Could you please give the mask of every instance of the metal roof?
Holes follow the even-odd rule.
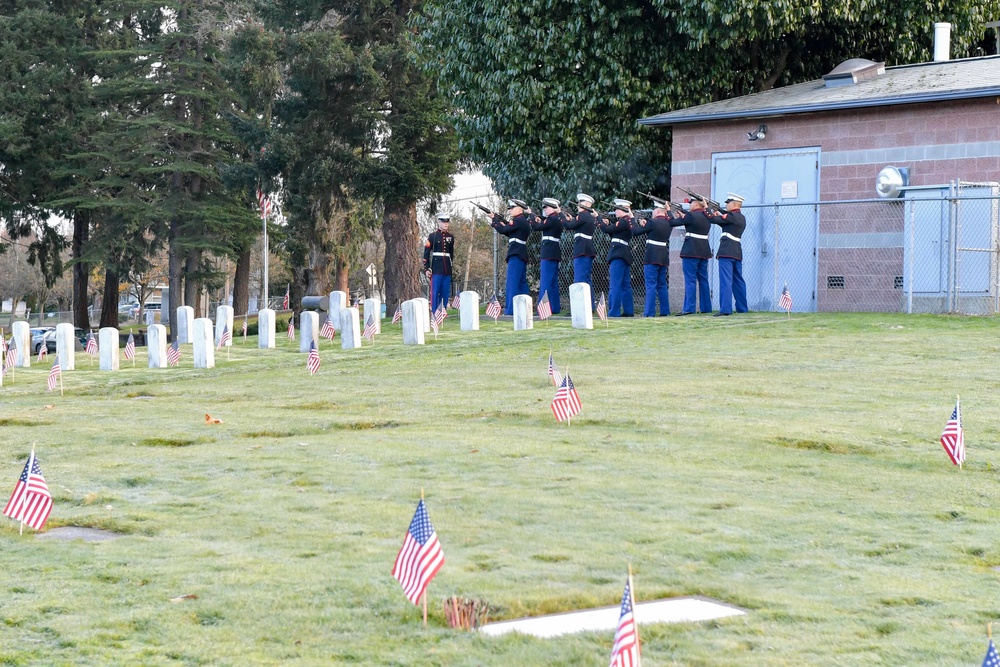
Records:
[[[886,68],[885,73],[877,77],[841,87],[827,87],[822,79],[778,88],[767,91],[687,108],[640,119],[640,125],[669,126],[687,123],[769,117],[803,113],[1000,96],[1000,56],[983,57],[914,64]]]

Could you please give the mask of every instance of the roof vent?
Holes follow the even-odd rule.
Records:
[[[837,87],[850,85],[885,74],[885,62],[878,63],[867,59],[855,58],[843,62],[826,75],[822,76],[826,87]]]

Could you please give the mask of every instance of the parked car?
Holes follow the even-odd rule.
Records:
[[[160,311],[162,303],[147,303],[143,307],[144,311]],[[137,319],[139,315],[139,305],[134,303],[132,310],[129,311],[129,319]]]
[[[37,354],[41,347],[43,337],[46,333],[55,331],[55,327],[39,327],[30,329],[31,341],[31,350],[33,354]]]
[[[56,341],[56,330],[53,329],[44,333],[38,345],[34,347],[34,354],[38,354],[41,348],[42,343],[45,343],[48,353],[55,353],[57,348]],[[74,327],[74,336],[78,343],[75,347],[76,351],[81,351],[85,349],[87,337],[87,332],[78,327]]]

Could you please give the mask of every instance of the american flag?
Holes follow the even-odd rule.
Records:
[[[431,314],[429,324],[435,335],[436,336],[439,330],[439,321],[436,314]]]
[[[289,307],[290,295],[290,284],[286,288],[286,292],[284,295],[282,305],[282,309],[286,311]]]
[[[392,325],[400,321],[402,317],[401,302],[397,307],[393,316],[392,321]]]
[[[180,359],[180,351],[178,342],[174,341],[171,346],[167,351],[167,360],[169,366],[178,366]]]
[[[792,298],[788,290],[787,284],[785,285],[779,299],[779,308],[783,309],[789,313],[792,308]]]
[[[320,335],[330,340],[332,340],[335,336],[336,330],[329,315],[328,315],[321,330]]]
[[[574,385],[569,375],[567,374],[560,385],[554,398],[551,405],[552,411],[558,422],[562,422],[575,416],[581,411],[582,406]]]
[[[232,336],[227,324],[224,324],[224,328],[222,333],[218,347],[220,349],[225,346],[231,346],[232,340]]]
[[[248,328],[248,321],[246,316],[243,323],[242,324],[242,334],[245,340],[246,336],[247,338]]]
[[[8,349],[5,356],[5,368],[9,369],[14,367],[16,362],[16,353],[15,346],[11,345]]]
[[[126,360],[133,360],[135,356],[136,348],[134,336],[132,333],[130,333],[124,348],[124,355]]]
[[[403,544],[397,556],[393,570],[393,577],[399,581],[407,598],[414,604],[418,604],[428,585],[443,565],[444,556],[433,527],[430,522],[424,501],[421,498]]]
[[[85,353],[93,356],[98,354],[98,349],[97,342],[92,332],[88,334],[86,345],[85,348]]]
[[[4,335],[3,328],[0,328],[0,354],[5,353],[7,349],[6,339]]]
[[[447,317],[447,311],[442,304],[434,314],[434,319],[439,327]]]
[[[265,194],[262,190],[258,189],[257,191],[258,203],[262,220],[266,220],[269,216],[271,209],[271,201],[269,195]]]
[[[981,667],[1000,667],[1000,658],[992,640],[990,638],[988,649]]]
[[[537,306],[538,315],[541,320],[547,320],[552,314],[551,307],[547,291],[542,297]]]
[[[459,309],[461,304],[460,294],[455,294],[455,295],[450,306],[455,309]]]
[[[493,294],[486,310],[486,315],[493,318],[496,321],[502,313],[502,307],[498,299],[496,294]]]
[[[607,304],[605,295],[602,291],[601,297],[596,307],[596,311],[599,319],[603,321],[607,321],[608,317],[607,308]]]
[[[620,619],[616,630],[610,663],[610,667],[638,667],[640,663],[640,647],[638,639],[637,628],[634,617],[634,601],[632,597],[632,584],[630,575],[625,587],[621,605]]]
[[[373,341],[374,337],[377,332],[377,328],[374,313],[368,317],[362,336],[370,341]]]
[[[20,521],[36,530],[41,530],[47,519],[52,507],[52,498],[40,469],[39,462],[32,451],[9,500],[2,513],[15,520]]]
[[[38,361],[40,361],[47,356],[47,344],[43,341],[39,348],[38,357]]]
[[[314,340],[310,345],[310,349],[307,360],[307,368],[311,374],[315,374],[320,369],[320,357]]]
[[[47,380],[48,391],[52,391],[58,386],[59,378],[62,371],[57,359],[51,368]]]
[[[288,327],[287,334],[288,339],[294,341],[295,337],[295,333],[293,320],[290,318]]]
[[[957,401],[950,419],[947,423],[944,431],[941,437],[940,442],[954,465],[961,465],[965,459],[965,454],[964,431],[961,418],[960,401]]]
[[[548,375],[553,383],[557,388],[561,385],[562,381],[561,375],[555,366],[552,354],[550,353],[548,360]]]

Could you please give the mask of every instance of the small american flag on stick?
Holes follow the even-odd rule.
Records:
[[[57,359],[52,366],[49,374],[47,378],[48,391],[53,391],[60,382],[61,368]]]
[[[562,384],[562,379],[561,375],[555,366],[552,354],[550,353],[548,360],[548,375],[554,386],[558,387]]]
[[[7,349],[5,356],[5,368],[10,369],[14,367],[16,362],[16,351],[13,345]]]
[[[496,294],[493,294],[486,310],[486,315],[493,318],[496,322],[502,313],[502,308]]]
[[[625,587],[621,605],[620,619],[616,630],[610,663],[610,667],[640,667],[640,647],[637,627],[634,616],[634,600],[632,590],[632,578],[630,573]]]
[[[460,294],[455,294],[455,295],[450,306],[454,309],[459,309],[461,304]]]
[[[169,366],[177,366],[179,363],[181,354],[180,353],[179,345],[177,341],[174,341],[171,346],[167,351],[167,360]]]
[[[320,357],[314,340],[311,344],[307,360],[307,368],[312,376],[320,369]]]
[[[246,339],[248,331],[248,320],[246,315],[242,324],[242,334],[244,338],[245,339]]]
[[[335,336],[336,330],[329,315],[325,319],[320,335],[328,339],[328,340],[332,340]]]
[[[98,347],[97,342],[92,332],[91,331],[88,335],[85,348],[85,353],[92,356],[96,356],[98,353]]]
[[[568,373],[563,379],[551,404],[551,409],[558,422],[567,421],[581,412],[582,406],[574,385]]]
[[[290,319],[287,331],[287,338],[292,341],[296,340],[295,339],[295,331],[294,324],[292,319]]]
[[[39,346],[38,357],[39,362],[47,356],[47,344],[43,341],[41,345]]]
[[[38,461],[33,449],[9,500],[3,511],[4,515],[21,522],[23,528],[25,524],[36,530],[41,530],[46,522],[52,507],[52,498],[40,469]]]
[[[282,303],[282,309],[287,311],[289,307],[290,295],[290,285],[286,285],[286,292],[284,295]]]
[[[374,314],[373,314],[368,317],[363,333],[363,337],[374,343],[374,338],[377,332],[377,327]]]
[[[232,340],[232,336],[227,324],[224,324],[224,328],[219,342],[218,349],[220,349],[225,346],[231,346]]]
[[[961,466],[965,459],[965,452],[964,431],[962,423],[960,404],[960,400],[956,399],[956,405],[940,439],[941,444],[951,460],[953,464]]]
[[[779,299],[779,308],[785,310],[788,314],[792,308],[792,298],[789,292],[787,284],[784,287]]]
[[[392,325],[398,322],[402,319],[402,315],[401,302],[397,307],[393,316],[392,321]]]
[[[134,361],[136,350],[134,335],[130,333],[125,346],[124,351],[124,355],[126,360]]]
[[[430,582],[444,564],[444,555],[434,529],[429,519],[424,500],[421,498],[394,565],[393,576],[401,585],[407,598],[415,605],[420,604],[420,599],[424,594]]]
[[[599,302],[597,303],[596,310],[598,316],[600,320],[607,322],[608,321],[607,304],[604,292],[602,292]]]
[[[547,320],[552,314],[551,307],[547,291],[542,297],[538,304],[537,311],[540,320]]]

